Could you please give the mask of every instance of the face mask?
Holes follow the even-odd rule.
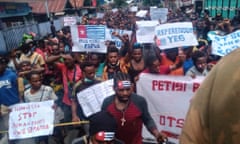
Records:
[[[89,83],[90,83],[94,81],[92,79],[84,78],[84,82]]]

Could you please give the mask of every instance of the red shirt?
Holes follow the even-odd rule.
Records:
[[[61,63],[57,63],[58,70],[59,69],[60,69],[62,73],[62,77],[63,85],[64,90],[63,103],[70,106],[71,105],[71,101],[69,97],[68,84],[68,82],[72,82],[74,83],[80,80],[81,78],[82,80],[82,72],[79,66],[77,65],[75,65],[75,70],[74,69],[70,70],[64,65],[66,64]],[[74,81],[74,77],[73,79],[74,76],[74,71],[76,70],[75,79]]]
[[[126,143],[124,144],[142,144],[142,125],[143,127],[142,114],[141,112],[131,101],[128,107],[125,111],[124,113],[125,117],[125,121],[126,120],[123,126],[122,125],[121,118],[123,117],[123,113],[115,108],[114,102],[110,105],[109,106],[107,110],[108,111],[114,116],[117,121],[118,127],[117,125],[117,129],[116,138],[124,142]]]

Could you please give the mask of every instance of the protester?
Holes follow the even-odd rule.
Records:
[[[23,44],[21,48],[22,52],[22,55],[20,57],[20,61],[27,60],[29,60],[30,61],[32,66],[40,67],[44,67],[45,62],[43,57],[39,54],[35,52],[34,53],[35,47],[35,45],[33,40],[29,39],[28,38],[24,44]]]
[[[208,67],[207,62],[207,58],[204,52],[199,51],[195,51],[192,55],[192,58],[194,66],[189,69],[186,73],[186,75],[190,76],[194,78],[197,76],[206,76],[208,73],[210,69]]]
[[[100,82],[95,77],[95,66],[92,62],[86,61],[85,62],[81,64],[81,68],[83,73],[83,79],[74,84],[73,90],[73,94],[71,107],[72,113],[72,121],[75,122],[86,120],[87,120],[87,118],[83,112],[83,108],[82,107],[78,102],[77,98],[77,94],[83,90]],[[89,132],[88,131],[88,126],[86,123],[84,126],[85,133]]]
[[[146,63],[144,59],[143,53],[143,49],[141,44],[137,43],[135,43],[132,50],[131,49],[131,53],[129,53],[130,61],[129,59],[130,66],[128,72],[129,76],[130,74],[131,80],[131,81],[135,83],[138,78],[138,76],[146,67]]]
[[[152,135],[154,135],[157,141],[159,142],[163,142],[166,138],[163,134],[159,132],[148,110],[148,107],[145,99],[142,97],[138,95],[133,93],[133,86],[130,80],[132,80],[131,79],[128,74],[122,73],[120,72],[115,74],[114,79],[114,89],[116,93],[116,94],[112,96],[105,99],[102,105],[102,110],[105,110],[112,114],[117,121],[117,125],[116,138],[117,138],[123,141],[127,144],[141,144],[142,142],[142,126],[143,122],[144,124]]]
[[[8,122],[9,116],[8,111],[8,107],[15,104],[19,102],[18,90],[17,81],[17,77],[16,73],[9,69],[7,69],[7,65],[9,61],[6,54],[0,54],[0,95],[0,130],[7,130],[8,128]],[[0,137],[0,143],[7,143],[8,141],[8,137],[7,132]]]
[[[91,53],[89,56],[89,61],[91,61],[95,66],[96,72],[96,76],[95,74],[96,78],[101,79],[102,77],[104,66],[104,62],[102,62],[102,57],[100,56],[104,56],[103,55],[96,53]]]
[[[179,55],[179,48],[171,48],[173,49],[169,49],[163,50],[165,51],[161,53],[161,65],[169,66],[170,67],[175,66],[176,68],[170,72],[170,75],[184,75],[183,66],[182,68],[183,63],[185,60],[185,56]]]
[[[42,85],[42,80],[41,75],[40,73],[35,71],[30,71],[32,72],[28,73],[27,78],[31,86],[30,88],[25,90],[24,93],[24,101],[27,102],[38,102],[50,100],[57,100],[57,97],[54,92],[52,88],[48,86]],[[18,140],[17,144],[33,144],[37,143],[44,142],[44,144],[48,144],[48,136],[40,136],[42,137],[30,138]],[[60,120],[61,119],[56,119],[55,117],[55,120],[58,124]],[[57,107],[57,106],[55,105],[53,106],[56,111]],[[63,115],[63,112],[60,110],[59,110],[62,114]],[[62,119],[63,117],[62,115]]]
[[[119,52],[119,50],[115,47],[117,46],[109,46],[107,52],[106,56],[106,60],[105,67],[104,67],[102,79],[105,80],[112,79],[115,73],[116,74],[118,72],[122,72],[127,73],[128,71],[128,66],[122,61],[120,61]]]

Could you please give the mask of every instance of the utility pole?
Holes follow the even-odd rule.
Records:
[[[45,0],[45,6],[48,19],[50,20],[50,17],[48,5],[48,0]]]

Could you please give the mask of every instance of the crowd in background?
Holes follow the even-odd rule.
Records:
[[[112,34],[122,40],[123,44],[120,49],[116,48],[115,43],[111,41],[106,42],[107,50],[107,54],[71,52],[73,44],[71,38],[70,27],[65,27],[59,31],[55,31],[52,26],[52,33],[39,40],[34,40],[34,34],[27,34],[23,36],[23,40],[19,47],[6,54],[0,56],[1,64],[7,63],[7,73],[4,77],[10,76],[17,79],[17,83],[14,85],[15,93],[11,93],[12,97],[7,99],[1,95],[0,102],[6,106],[22,102],[34,102],[47,100],[51,99],[55,101],[55,108],[60,116],[56,117],[56,123],[84,120],[88,119],[83,113],[80,106],[76,100],[76,93],[94,84],[113,78],[117,72],[127,73],[131,76],[131,80],[135,85],[139,78],[139,74],[144,73],[148,73],[170,75],[187,75],[193,78],[197,76],[206,76],[221,57],[216,55],[211,55],[211,42],[206,35],[210,31],[214,31],[219,35],[225,35],[233,32],[239,29],[240,23],[240,14],[236,15],[233,19],[225,19],[219,14],[215,17],[211,17],[208,10],[204,10],[202,16],[194,12],[188,13],[180,10],[173,12],[169,11],[167,23],[180,22],[192,22],[195,34],[199,42],[199,46],[178,47],[165,50],[161,50],[153,43],[145,44],[141,44],[136,41],[136,33],[137,27],[135,22],[138,20],[150,20],[149,13],[143,18],[136,17],[134,12],[120,10],[115,12],[110,11],[105,13],[104,18],[88,18],[87,14],[83,18],[81,24],[92,24],[96,25],[101,24],[106,25],[108,28],[130,30],[134,33],[130,35],[114,33]],[[52,138],[55,143],[65,143],[69,144],[75,138],[87,133],[87,126],[82,126],[78,127],[72,126],[56,129]],[[47,137],[40,137],[37,141],[46,141]],[[1,67],[1,73],[6,70]],[[30,139],[27,143],[33,143]],[[3,128],[7,128],[7,124]]]

